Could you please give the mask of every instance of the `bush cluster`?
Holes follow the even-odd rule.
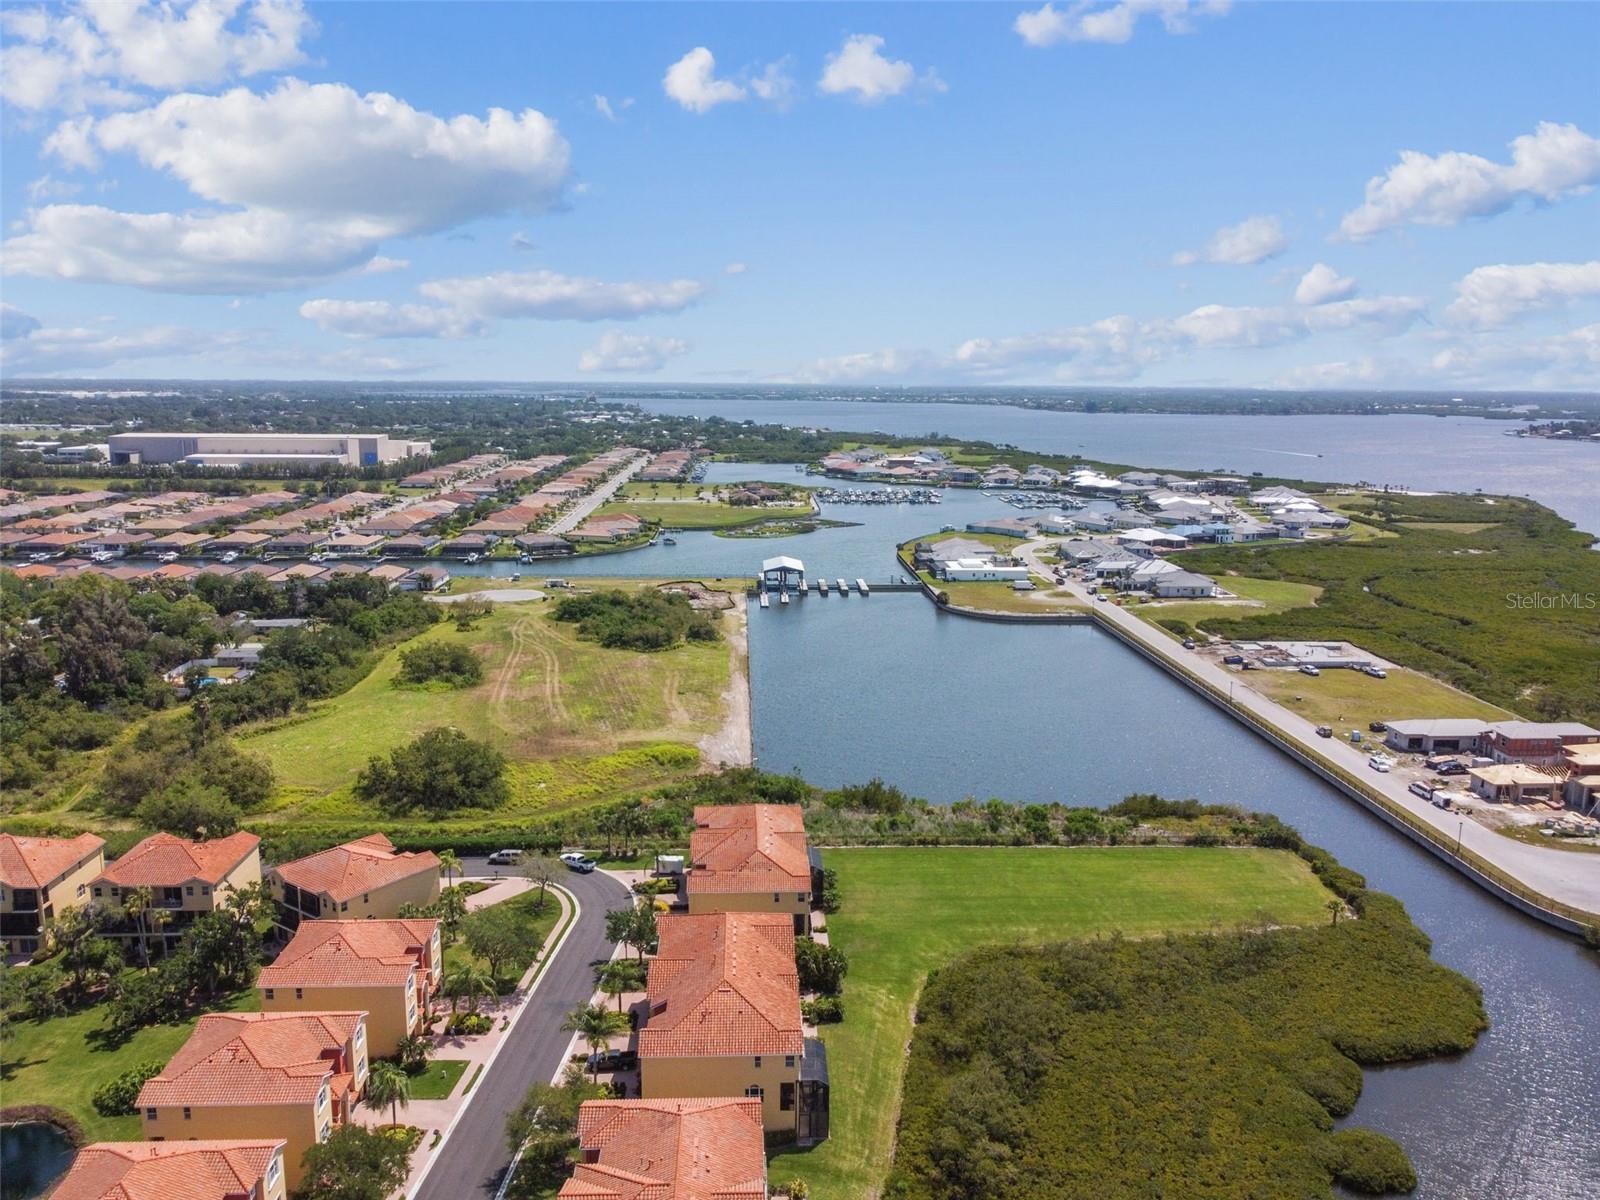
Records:
[[[435,641],[428,641],[416,647],[401,652],[398,679],[405,683],[417,685],[436,683],[452,688],[464,688],[482,682],[483,668],[481,658],[467,646]]]
[[[104,1082],[92,1091],[91,1102],[98,1113],[108,1117],[124,1116],[134,1113],[138,1095],[144,1083],[162,1070],[164,1064],[157,1062],[144,1062]]]
[[[551,613],[555,620],[577,624],[579,636],[610,648],[655,651],[670,649],[686,641],[713,642],[720,638],[713,616],[694,609],[686,597],[653,589],[626,591],[614,589],[563,598]]]

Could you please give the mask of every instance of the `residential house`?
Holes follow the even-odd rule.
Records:
[[[1180,570],[1159,576],[1153,583],[1151,589],[1157,598],[1199,598],[1215,596],[1217,589],[1216,581],[1200,574]]]
[[[21,836],[0,833],[0,928],[6,956],[31,955],[40,949],[46,928],[62,912],[90,901],[89,884],[104,869],[104,839],[87,832],[71,839]]]
[[[811,911],[822,884],[821,854],[808,848],[801,809],[798,805],[703,805],[695,807],[690,842],[690,866],[686,886],[690,914],[725,912],[777,912],[790,914],[796,935],[809,932]]]
[[[938,569],[939,577],[950,582],[982,582],[1005,581],[1009,582],[1024,581],[1030,577],[1027,566],[1002,564],[991,558],[963,558],[942,562]]]
[[[1468,773],[1471,791],[1480,798],[1498,803],[1550,803],[1560,796],[1561,781],[1552,774],[1525,763],[1503,762],[1491,766],[1471,768]]]
[[[1600,810],[1600,745],[1589,744],[1565,747],[1561,767],[1566,773],[1564,795],[1567,806],[1586,814],[1593,814]]]
[[[1386,722],[1385,745],[1400,751],[1428,754],[1451,753],[1474,750],[1488,723],[1478,719],[1437,718],[1433,719],[1392,719]]]
[[[442,969],[442,950],[437,919],[302,920],[290,941],[256,979],[264,1012],[366,1011],[369,1053],[381,1056],[395,1054],[402,1039],[420,1033],[426,1025],[430,1003],[439,986]]]
[[[303,920],[322,918],[398,918],[403,904],[428,905],[439,899],[439,859],[431,851],[401,852],[380,832],[269,869],[268,876],[278,908],[278,925],[293,932]]]
[[[136,1101],[147,1141],[257,1138],[284,1141],[284,1169],[290,1191],[297,1188],[303,1177],[303,1155],[310,1146],[327,1140],[335,1125],[347,1122],[369,1073],[364,1012],[212,1013],[201,1016],[189,1038],[158,1074],[145,1082]]]
[[[1579,722],[1538,722],[1511,720],[1489,725],[1480,743],[1481,751],[1498,762],[1517,762],[1553,765],[1560,763],[1566,747],[1600,744],[1600,731]]]
[[[573,546],[563,538],[553,534],[543,533],[534,533],[518,536],[513,540],[519,551],[532,557],[551,557],[572,554],[574,550]]]
[[[393,556],[425,556],[440,544],[441,539],[432,535],[408,534],[391,539],[384,548],[386,554]]]
[[[237,1140],[239,1139],[144,1142],[97,1142],[79,1149],[66,1172],[50,1193],[51,1200],[286,1200],[285,1140],[281,1139]]]
[[[261,880],[260,837],[240,831],[223,838],[195,842],[162,832],[147,837],[107,865],[90,884],[93,901],[114,907],[124,905],[130,892],[141,888],[149,890],[153,909],[166,915],[163,923],[147,922],[143,930],[129,920],[112,927],[109,934],[127,940],[142,936],[161,939],[164,949],[180,938],[198,917],[222,907],[230,894]]]
[[[1003,517],[969,522],[966,527],[967,532],[978,533],[995,534],[1022,539],[1031,538],[1034,534],[1034,523],[1023,518]]]
[[[578,1113],[577,1136],[581,1159],[557,1195],[570,1200],[764,1200],[768,1194],[761,1100],[756,1098],[715,1098],[707,1099],[601,1100],[583,1102]]]
[[[640,535],[645,523],[640,518],[631,514],[619,513],[602,517],[598,516],[590,518],[566,534],[567,539],[574,541],[589,541],[616,542]]]
[[[804,1143],[821,1139],[827,1132],[828,1088],[826,1078],[805,1079],[804,1061],[811,1048],[804,1037],[794,953],[794,926],[783,913],[729,912],[662,916],[658,921],[659,945],[648,969],[645,1022],[637,1037],[643,1099],[742,1097],[761,1100],[764,1129],[770,1133],[792,1133]]]

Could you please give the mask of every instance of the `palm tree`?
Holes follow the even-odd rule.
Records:
[[[564,1031],[576,1032],[585,1042],[592,1055],[606,1048],[612,1036],[625,1030],[628,1026],[627,1020],[619,1013],[614,1013],[600,1004],[589,1003],[572,1010],[561,1027]],[[598,1059],[594,1064],[594,1082],[598,1082]]]
[[[638,983],[638,972],[635,964],[625,959],[615,959],[606,963],[600,971],[599,986],[603,993],[617,997],[617,1013],[622,1014],[621,995],[636,988]]]
[[[462,963],[448,970],[443,981],[443,990],[451,999],[451,1011],[455,1014],[458,1000],[464,998],[469,1002],[469,1011],[477,1013],[481,997],[495,991],[495,982],[492,976],[485,968],[473,963]]]
[[[396,1056],[403,1069],[413,1073],[424,1068],[435,1050],[431,1039],[421,1036],[409,1035],[400,1039],[396,1048]]]
[[[391,1124],[398,1125],[398,1108],[408,1105],[410,1097],[410,1080],[406,1073],[394,1064],[379,1060],[371,1065],[366,1084],[366,1098],[368,1105],[378,1110],[385,1105],[391,1106]]]
[[[462,864],[458,855],[451,848],[437,852],[440,867],[447,875],[447,887],[453,887],[453,876],[455,871],[462,870]]]
[[[151,911],[153,904],[153,892],[149,886],[138,886],[126,891],[123,902],[123,907],[127,916],[134,924],[139,933],[138,941],[143,967],[147,972],[150,968],[149,950],[145,920],[146,914]]]

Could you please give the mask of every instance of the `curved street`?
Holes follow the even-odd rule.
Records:
[[[567,1013],[590,1000],[595,990],[593,963],[610,958],[616,945],[605,936],[605,911],[628,902],[631,894],[623,884],[599,871],[586,875],[569,872],[560,882],[577,900],[580,910],[560,949],[539,978],[531,1001],[519,1014],[497,1057],[478,1081],[423,1178],[411,1192],[412,1200],[463,1200],[494,1196],[512,1157],[505,1134],[505,1118],[521,1102],[531,1084],[553,1079],[567,1051],[571,1035],[560,1030]],[[465,865],[468,878],[489,877],[482,859],[466,859]]]

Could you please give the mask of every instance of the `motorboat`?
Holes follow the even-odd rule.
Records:
[[[230,550],[224,553],[221,557],[220,561],[225,564],[235,562],[239,556],[239,552]]]

